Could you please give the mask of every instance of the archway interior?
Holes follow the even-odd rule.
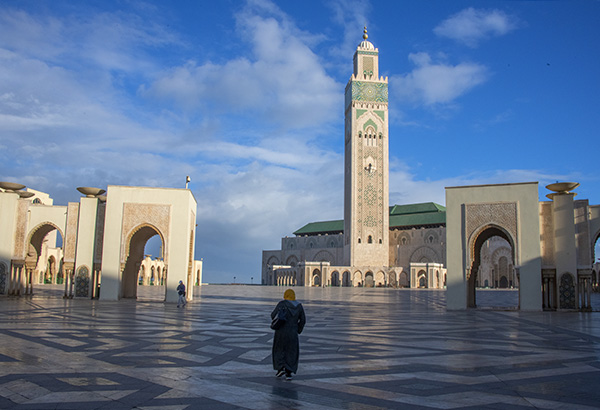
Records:
[[[371,288],[375,286],[375,282],[374,278],[373,273],[369,271],[365,275],[365,281],[364,286],[367,287]]]
[[[471,274],[468,281],[468,307],[518,308],[519,302],[519,297],[518,290],[498,292],[484,288],[487,280],[487,286],[497,288],[510,288],[508,287],[518,288],[518,280],[513,278],[512,271],[515,259],[514,245],[512,239],[505,231],[498,227],[494,226],[490,226],[483,230],[475,240],[472,250],[472,257]],[[482,271],[482,254],[485,255],[487,246],[495,242],[501,246],[505,244],[510,248],[510,254],[512,257],[512,261],[502,260],[498,267],[492,269],[501,270],[506,279],[501,281],[500,271],[485,277],[484,274],[491,273]]]
[[[44,224],[37,229],[31,236],[26,257],[26,263],[29,265],[35,265],[34,276],[31,281],[38,284],[51,284],[62,283],[63,274],[62,269],[63,256],[62,251],[62,247],[63,239],[60,230],[51,224]]]
[[[122,275],[122,298],[137,298],[139,278],[141,264],[145,256],[146,247],[151,238],[157,236],[160,242],[160,249],[164,249],[164,245],[160,236],[154,228],[149,226],[144,226],[133,234],[129,242],[129,252],[126,259],[124,269]],[[161,300],[165,297],[164,292],[160,296]],[[151,272],[146,273],[151,274]]]
[[[141,263],[138,274],[138,286],[164,286],[164,280],[165,266],[163,256],[163,246],[161,236],[157,234],[149,238],[144,247],[144,257]]]

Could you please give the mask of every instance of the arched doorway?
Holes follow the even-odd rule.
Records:
[[[54,283],[63,264],[57,264],[57,258],[62,259],[62,245],[64,236],[60,229],[54,224],[50,222],[45,222],[35,227],[30,233],[27,242],[27,251],[25,259],[25,267],[24,271],[25,279],[25,293],[33,293],[33,284]]]
[[[342,275],[342,286],[344,287],[348,287],[352,286],[352,284],[350,278],[350,272],[348,271],[344,271]]]
[[[149,240],[155,236],[159,237],[161,246],[160,249],[165,249],[164,244],[164,239],[158,230],[152,226],[148,224],[139,227],[133,231],[126,244],[126,249],[127,253],[124,266],[122,270],[122,279],[121,298],[137,298],[138,294],[139,274],[141,263],[144,258],[146,246]],[[159,293],[158,299],[165,300],[165,289]],[[162,253],[159,257],[164,259]],[[149,276],[149,271],[145,274]],[[166,269],[166,260],[165,262],[165,271]]]
[[[353,282],[353,286],[355,287],[359,287],[363,286],[362,275],[363,274],[359,271],[357,271],[354,273]]]
[[[47,260],[46,268],[44,273],[40,275],[39,279],[39,283],[48,284],[52,284],[56,283],[57,265],[58,265],[54,255],[50,255]]]
[[[375,278],[375,286],[378,287],[384,287],[387,285],[386,280],[385,274],[381,271],[378,271]]]
[[[370,271],[366,273],[365,276],[364,286],[367,287],[371,288],[375,286],[374,275],[373,277],[373,272]]]
[[[488,240],[495,237],[499,237],[505,240],[510,245],[513,261],[516,260],[514,250],[514,240],[504,229],[496,225],[488,225],[481,229],[476,233],[471,241],[470,258],[471,256],[471,266],[467,274],[467,306],[473,308],[478,307],[477,300],[476,291],[478,283],[478,273],[481,266],[482,258],[482,249]],[[485,304],[489,304],[493,305],[497,303],[492,295]],[[500,301],[499,303],[505,307],[511,304],[511,302]],[[498,287],[500,283],[496,284],[493,280],[492,285]],[[508,280],[506,277],[507,283],[506,287],[508,287]],[[518,296],[517,298],[517,308],[518,306]]]
[[[340,286],[339,273],[340,272],[334,271],[331,275],[331,286],[339,287]]]
[[[418,287],[421,288],[427,288],[428,286],[428,281],[427,272],[424,270],[420,270],[417,275]]]
[[[319,269],[315,269],[312,273],[312,286],[318,287],[321,286],[322,281],[321,278],[321,272]]]
[[[143,264],[140,268],[139,274],[138,285],[144,285],[146,274],[145,266]]]

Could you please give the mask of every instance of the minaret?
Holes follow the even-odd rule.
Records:
[[[345,180],[344,203],[344,265],[349,266],[389,266],[389,198],[388,167],[389,163],[388,122],[388,78],[379,77],[378,51],[368,39],[367,30],[365,26],[363,38],[354,55],[354,72],[346,87],[345,94]]]

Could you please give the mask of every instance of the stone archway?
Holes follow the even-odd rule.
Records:
[[[480,265],[481,265],[481,249],[487,240],[495,236],[501,237],[503,239],[511,246],[513,260],[516,260],[515,253],[514,239],[512,237],[504,228],[494,224],[488,224],[474,233],[469,243],[470,267],[467,274],[467,306],[472,308],[477,307],[476,298],[477,277]]]
[[[421,288],[428,288],[428,278],[427,271],[423,269],[421,269],[417,274],[417,279],[418,287]]]
[[[24,294],[33,294],[33,283],[40,282],[40,278],[34,277],[34,274],[40,264],[40,259],[45,253],[43,252],[46,239],[53,231],[56,231],[64,241],[64,235],[60,228],[51,222],[47,221],[39,224],[31,230],[27,238],[26,243],[27,249],[24,262],[25,272],[24,271],[25,277],[24,283],[25,285]],[[43,272],[37,271],[43,282],[45,279],[45,274],[46,268]],[[47,260],[44,260],[42,265],[47,265]]]
[[[385,275],[383,271],[378,271],[376,275],[375,276],[375,286],[378,287],[383,287],[387,285]]]
[[[40,278],[40,283],[49,284],[57,283],[56,282],[57,266],[57,262],[53,254],[48,259],[46,270]]]
[[[466,309],[476,304],[473,286],[480,263],[475,260],[481,256],[474,255],[475,244],[480,245],[483,237],[491,237],[490,232],[483,232],[490,227],[497,227],[497,231],[510,239],[514,276],[519,285],[517,309],[540,311],[543,305],[542,288],[542,264],[539,187],[537,182],[446,187],[446,226],[447,306],[448,310]]]
[[[373,272],[369,271],[365,274],[364,288],[365,287],[369,287],[371,288],[375,286],[375,282]]]
[[[340,281],[339,272],[336,270],[331,273],[331,280],[330,285],[335,287],[339,287],[340,285]]]
[[[345,287],[351,287],[352,285],[351,277],[351,273],[348,271],[344,271],[342,274],[342,286]]]
[[[353,280],[352,283],[354,287],[359,287],[364,286],[363,281],[362,274],[363,273],[359,271],[355,271],[353,276]]]
[[[157,228],[149,224],[144,224],[134,229],[130,234],[125,245],[125,260],[122,272],[122,277],[121,298],[137,298],[138,273],[140,269],[140,265],[144,257],[144,252],[145,246],[149,239],[156,235],[160,236],[163,245],[162,249],[166,249],[164,238]],[[165,259],[165,271],[168,263]]]
[[[322,286],[322,275],[320,270],[319,269],[315,269],[312,271],[311,278],[312,286],[313,286],[317,287]]]

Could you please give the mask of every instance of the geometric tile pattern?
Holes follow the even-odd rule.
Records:
[[[351,99],[354,101],[360,101],[379,102],[388,103],[388,83],[378,83],[356,81],[352,81],[351,87]]]
[[[0,409],[368,409],[593,409],[600,401],[600,319],[596,313],[562,313],[485,310],[445,311],[445,291],[372,288],[295,288],[297,298],[303,302],[308,321],[300,340],[300,367],[292,382],[274,378],[270,355],[273,332],[269,329],[270,313],[286,288],[251,286],[206,286],[195,289],[195,300],[183,308],[150,300],[161,287],[139,287],[144,300],[112,302],[46,297],[47,284],[32,297],[0,297]],[[505,290],[494,295],[500,298],[515,297]]]

